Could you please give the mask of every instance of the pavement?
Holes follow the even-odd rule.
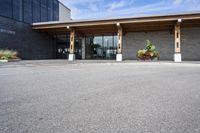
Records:
[[[196,62],[195,63],[189,62],[180,63],[164,62],[126,62],[122,63],[110,62],[80,62],[70,63],[63,60],[58,61],[24,61],[13,63],[8,63],[0,64],[0,132],[3,133],[200,133],[200,64]]]

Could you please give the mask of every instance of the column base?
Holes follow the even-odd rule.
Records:
[[[75,59],[75,54],[69,54],[68,61],[74,61]]]
[[[122,54],[117,54],[116,57],[116,61],[119,62],[123,61]]]
[[[174,56],[174,62],[182,62],[182,57],[181,53],[175,53]]]

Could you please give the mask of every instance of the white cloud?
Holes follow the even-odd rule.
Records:
[[[174,0],[173,5],[180,5],[183,1],[184,0]]]
[[[98,8],[97,4],[93,3],[89,3],[89,6],[88,7],[91,11],[96,12],[97,12],[99,8]]]
[[[125,2],[126,1],[121,0],[120,2],[116,2],[116,1],[110,4],[110,9],[112,10],[122,7],[126,5]]]
[[[167,13],[172,12],[191,11],[200,11],[200,0],[162,0],[159,2],[148,2],[148,3],[143,1],[141,5],[141,0],[117,0],[113,2],[114,1],[104,0],[59,0],[62,2],[71,9],[72,13],[72,18],[75,19],[79,19],[100,18],[112,17],[127,16],[131,16],[148,14],[152,14]]]

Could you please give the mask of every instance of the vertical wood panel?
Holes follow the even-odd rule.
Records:
[[[74,54],[74,47],[75,49],[74,45],[75,41],[74,43],[75,39],[75,30],[72,29],[70,32],[70,54]]]
[[[123,32],[122,27],[118,27],[118,49],[117,47],[118,54],[121,54],[122,52],[122,46]]]
[[[175,35],[174,33],[175,41],[175,53],[180,53],[181,51],[181,46],[180,35],[181,37],[180,25],[176,24],[175,27]]]

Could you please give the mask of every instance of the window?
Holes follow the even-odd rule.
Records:
[[[12,0],[0,0],[0,15],[7,17],[12,18]]]
[[[20,21],[27,23],[38,22],[57,21],[59,20],[59,1],[57,0],[0,0],[0,15],[3,16],[7,17]]]
[[[114,58],[115,54],[114,56],[114,49],[115,51],[114,45],[114,41],[113,43],[114,39],[113,37],[115,36],[109,35],[108,36],[104,36],[104,52],[106,57],[104,58],[109,59]]]
[[[53,1],[52,0],[48,0],[48,21],[53,21]]]
[[[41,0],[41,21],[44,22],[48,20],[47,7],[47,0]]]
[[[54,0],[53,7],[53,19],[54,21],[58,21],[59,19],[59,2],[56,0]]]
[[[117,52],[118,43],[118,39],[117,35],[114,35],[114,54],[118,53]]]
[[[86,59],[114,59],[116,58],[116,54],[117,48],[116,49],[117,36],[115,35],[104,35],[106,36],[99,35],[95,35],[93,36],[86,36],[86,40],[85,44],[86,42],[85,49]]]
[[[32,2],[33,6],[33,22],[40,22],[40,0],[33,0],[33,4]]]
[[[103,40],[102,36],[94,36],[93,43],[93,55],[94,53],[93,57],[98,58],[103,58]]]
[[[23,1],[21,0],[13,0],[13,19],[20,21],[23,21]]]
[[[113,36],[104,36],[104,48],[105,46],[108,50],[109,49],[113,47]]]
[[[32,23],[32,0],[24,0],[24,22],[28,23]]]

